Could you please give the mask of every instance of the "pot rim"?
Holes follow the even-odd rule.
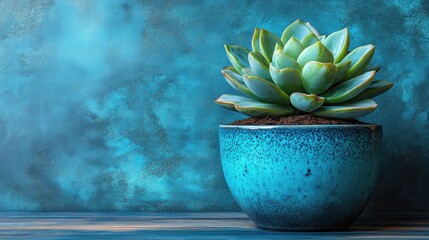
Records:
[[[238,125],[220,124],[218,128],[232,129],[230,128],[245,129],[255,130],[260,129],[283,129],[304,128],[313,128],[311,129],[318,128],[378,128],[382,127],[381,125],[373,124],[335,124],[303,125]]]

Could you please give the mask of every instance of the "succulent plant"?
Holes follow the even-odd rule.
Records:
[[[222,95],[216,102],[223,107],[250,116],[285,116],[304,112],[323,117],[336,118],[357,118],[371,113],[377,106],[376,102],[370,99],[389,90],[394,84],[385,80],[374,80],[375,74],[381,68],[368,66],[373,56],[375,48],[372,44],[358,47],[349,52],[350,41],[348,28],[344,28],[327,36],[319,34],[315,28],[309,23],[305,23],[298,19],[286,28],[281,37],[263,29],[255,29],[252,40],[252,50],[238,45],[225,45],[226,54],[232,65],[222,69],[222,73],[226,80],[232,87],[247,96],[242,96],[227,94]]]

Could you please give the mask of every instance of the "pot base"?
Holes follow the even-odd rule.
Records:
[[[260,228],[259,229],[276,232],[327,232],[344,231],[348,229],[350,227],[348,226],[335,227],[319,228],[297,228],[281,227],[279,228],[268,226],[269,227],[261,226],[255,223],[256,227]]]
[[[325,217],[317,213],[310,211],[306,211],[308,212],[303,213],[298,217],[285,215],[279,216],[281,215],[262,216],[259,214],[247,214],[251,218],[258,228],[275,231],[335,231],[346,230],[354,222],[356,217],[352,218],[340,214],[336,215],[337,219],[333,219],[331,214]]]

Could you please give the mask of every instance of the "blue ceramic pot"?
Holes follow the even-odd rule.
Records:
[[[291,231],[344,229],[351,225],[364,209],[375,185],[380,163],[382,143],[382,127],[375,125],[362,125],[292,125],[270,126],[247,126],[221,125],[219,130],[221,159],[226,181],[233,196],[240,207],[260,228]]]

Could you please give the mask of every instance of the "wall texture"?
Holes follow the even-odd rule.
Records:
[[[254,27],[262,27],[279,34],[287,24],[298,18],[310,21],[324,34],[349,26],[352,39],[352,47],[372,43],[376,46],[376,55],[373,62],[383,67],[377,76],[396,82],[395,88],[378,100],[379,109],[364,120],[384,124],[386,150],[380,181],[367,211],[429,210],[429,125],[428,121],[429,89],[429,1],[308,1],[178,1],[24,1],[2,0],[0,7],[0,210],[162,210],[166,211],[209,210],[237,210],[222,177],[218,151],[217,125],[244,117],[222,109],[212,102],[218,95],[232,91],[220,74],[221,67],[228,64],[223,48],[223,43],[234,43],[249,46]]]

